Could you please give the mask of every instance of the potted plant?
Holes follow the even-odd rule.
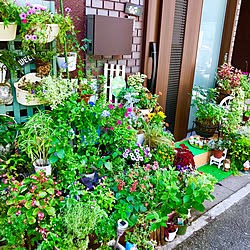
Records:
[[[178,230],[178,226],[176,224],[175,226],[173,222],[166,222],[167,227],[164,228],[165,234],[165,241],[169,241],[167,242],[173,241],[175,237]]]
[[[228,141],[224,139],[220,139],[217,141],[215,141],[214,145],[213,143],[213,148],[214,152],[213,153],[215,158],[216,158],[220,159],[222,156],[224,151],[227,147],[228,145]]]
[[[33,164],[34,168],[36,172],[43,170],[45,171],[47,175],[51,175],[51,165],[49,161],[50,151],[51,146],[52,148],[52,140],[54,135],[54,131],[52,127],[53,121],[49,114],[42,112],[38,112],[28,120],[20,131],[18,138],[18,144],[21,150],[27,153],[31,160]],[[54,152],[53,154],[57,155],[60,152]]]
[[[20,22],[19,11],[19,7],[14,3],[12,1],[0,0],[0,41],[10,41],[15,39],[16,37],[17,24]]]
[[[16,121],[11,117],[7,115],[0,114],[0,158],[5,157],[6,157],[7,154],[10,153],[13,148],[16,136],[17,136],[17,132],[15,127]]]
[[[195,112],[196,120],[196,131],[199,135],[207,138],[213,135],[218,127],[220,122],[224,116],[225,115],[225,111],[223,107],[217,104],[216,101],[217,91],[214,89],[210,89],[206,90],[202,88],[196,86],[195,90],[195,94],[193,102],[191,105],[192,106],[196,107],[196,114]]]
[[[39,105],[44,104],[47,102],[46,101],[41,99],[38,93],[40,92],[42,87],[41,84],[41,78],[35,73],[30,73],[25,75],[19,80],[20,81],[14,83],[14,87],[16,88],[16,96],[17,102],[23,105],[28,106]]]

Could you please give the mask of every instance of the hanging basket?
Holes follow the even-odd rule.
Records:
[[[219,123],[218,123],[214,125],[211,123],[213,122],[203,123],[196,119],[196,129],[195,129],[197,134],[203,137],[208,138],[214,135],[215,132],[219,125]]]
[[[57,36],[59,32],[59,28],[58,24],[34,24],[36,25],[32,25],[28,30],[28,34],[36,34],[38,37],[38,42],[41,43],[48,43],[53,41]]]
[[[68,52],[68,58],[67,56],[68,64],[68,71],[71,72],[75,70],[76,70],[77,54],[76,52]],[[58,66],[62,72],[66,72],[66,69],[61,65],[64,65],[65,61],[65,57],[57,56],[57,62]]]
[[[40,105],[47,103],[45,100],[41,101],[40,98],[36,97],[35,97],[27,91],[19,88],[18,86],[19,86],[24,79],[25,77],[25,81],[27,81],[36,82],[41,80],[41,78],[36,76],[36,73],[29,73],[22,77],[19,81],[14,83],[14,84],[16,91],[16,96],[17,102],[25,106],[29,106]]]
[[[16,38],[16,34],[17,26],[16,24],[7,24],[9,25],[4,27],[4,23],[2,22],[0,22],[0,41],[11,41],[15,39]]]

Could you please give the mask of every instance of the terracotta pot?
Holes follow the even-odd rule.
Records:
[[[82,90],[87,89],[87,85],[85,88],[84,84],[80,84],[79,87],[78,93],[80,98],[76,100],[78,101],[76,102],[81,102],[81,100],[85,100],[83,101],[87,104],[89,100],[92,95],[93,94],[82,94],[81,92],[81,88]]]
[[[35,62],[37,74],[38,72],[41,75],[48,75],[50,71],[50,63],[49,59],[48,61],[43,61],[39,59],[36,59]]]
[[[214,157],[218,159],[220,159],[222,157],[223,153],[223,151],[214,150]]]
[[[200,122],[200,121],[196,119],[196,133],[201,136],[207,138],[208,138],[214,135],[215,132],[219,125],[219,123],[218,123],[214,125],[213,125],[211,121],[209,121],[206,123]]]

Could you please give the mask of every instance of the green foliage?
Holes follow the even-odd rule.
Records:
[[[13,23],[18,24],[20,21],[19,14],[19,10],[20,8],[13,2],[15,1],[10,0],[4,1],[6,0],[0,0],[0,22],[4,22],[4,25],[7,26],[9,25],[7,24]]]

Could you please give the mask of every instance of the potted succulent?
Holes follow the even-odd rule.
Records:
[[[217,104],[216,101],[217,91],[214,89],[208,89],[208,90],[198,87],[195,88],[196,95],[194,96],[194,100],[192,104],[190,105],[196,107],[196,131],[198,135],[202,136],[207,138],[213,135],[218,127],[220,122],[224,116],[225,115],[225,111],[223,107]]]
[[[16,35],[17,25],[20,20],[19,13],[19,7],[13,2],[12,1],[0,0],[0,41],[10,41],[15,39],[16,37]]]
[[[46,101],[41,99],[38,94],[42,88],[41,83],[41,78],[35,73],[31,73],[24,75],[19,81],[14,83],[14,85],[16,89],[16,96],[17,102],[23,105],[28,106],[39,105],[44,104],[47,102]]]
[[[36,172],[43,170],[45,171],[47,175],[51,175],[51,165],[49,161],[49,157],[50,149],[52,146],[52,139],[54,135],[54,130],[52,129],[53,121],[51,117],[47,114],[42,112],[38,112],[27,121],[24,125],[18,137],[18,144],[21,150],[27,153],[31,160],[33,164],[34,168]],[[58,154],[55,151],[54,154]]]

